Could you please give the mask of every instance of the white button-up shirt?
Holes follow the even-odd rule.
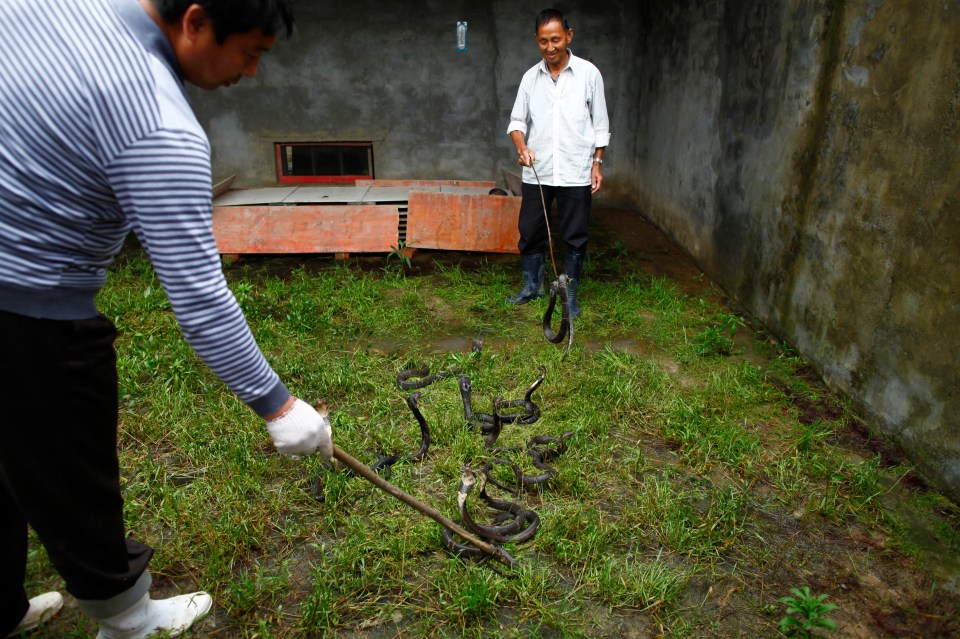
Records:
[[[521,81],[507,132],[520,131],[524,133],[527,146],[534,151],[536,175],[531,167],[524,167],[522,178],[525,183],[536,184],[538,175],[540,183],[555,186],[590,186],[594,149],[608,146],[610,138],[609,125],[602,77],[598,69],[589,61],[576,57],[571,52],[568,63],[555,83],[545,61],[541,61],[526,72]]]

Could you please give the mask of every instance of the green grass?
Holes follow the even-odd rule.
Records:
[[[545,340],[539,327],[545,301],[508,309],[501,301],[516,283],[514,268],[486,259],[470,269],[448,260],[425,270],[402,261],[399,251],[378,268],[360,259],[283,269],[291,260],[240,260],[228,269],[228,279],[266,356],[291,390],[308,401],[330,402],[337,445],[369,463],[382,452],[412,452],[418,445],[417,425],[395,383],[398,370],[425,362],[435,371],[458,368],[472,379],[474,411],[490,412],[494,397],[520,398],[545,365],[547,378],[534,395],[543,415],[533,426],[507,425],[498,445],[522,447],[531,435],[574,431],[569,450],[552,463],[558,474],[547,486],[520,498],[541,516],[541,527],[531,542],[507,545],[521,567],[509,576],[452,557],[440,547],[440,527],[357,478],[327,470],[316,458],[289,459],[276,456],[262,422],[224,388],[186,346],[150,266],[136,250],[125,253],[113,269],[98,305],[121,329],[117,345],[121,392],[120,451],[128,528],[157,551],[151,566],[159,595],[202,588],[214,593],[217,616],[197,629],[215,638],[315,637],[369,629],[385,636],[556,637],[615,636],[628,626],[664,636],[726,636],[734,630],[775,637],[777,619],[757,613],[810,578],[808,547],[797,541],[797,533],[830,554],[829,540],[860,527],[881,535],[897,562],[924,560],[907,522],[886,504],[896,492],[950,550],[960,547],[956,507],[928,491],[902,489],[903,467],[885,466],[880,456],[840,446],[838,437],[857,417],[813,379],[804,360],[767,337],[753,344],[765,363],[749,363],[732,339],[750,326],[706,296],[684,292],[676,282],[642,273],[616,245],[603,265],[605,278],[587,278],[580,292],[584,311],[570,355]],[[456,519],[456,492],[462,464],[477,466],[491,457],[477,431],[466,426],[455,377],[425,388],[420,405],[434,436],[426,462],[395,466],[391,482]],[[93,637],[95,625],[75,612],[64,612],[38,636]],[[28,590],[63,586],[34,539],[29,562]],[[310,490],[322,475],[325,502],[314,501]],[[842,406],[809,420],[810,406]],[[473,337],[486,340],[480,356],[468,353]],[[534,472],[524,455],[514,460]]]

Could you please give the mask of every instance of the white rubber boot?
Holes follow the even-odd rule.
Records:
[[[146,639],[155,633],[164,632],[163,637],[177,637],[190,628],[193,623],[207,614],[212,606],[212,598],[204,591],[160,600],[152,600],[147,593],[133,605],[122,612],[110,617],[99,619],[99,631],[96,639]]]
[[[60,592],[46,592],[30,599],[28,611],[18,625],[6,638],[19,637],[23,633],[31,631],[41,624],[45,623],[59,611],[63,604],[63,598]]]

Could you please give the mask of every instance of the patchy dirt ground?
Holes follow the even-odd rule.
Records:
[[[960,527],[960,508],[948,505],[939,513],[940,521],[924,521],[909,511],[903,496],[911,490],[927,490],[922,480],[909,472],[884,498],[884,505],[914,525],[906,534],[918,549],[920,569],[893,547],[884,534],[860,527],[842,528],[826,525],[819,527],[761,512],[755,513],[768,533],[763,540],[775,549],[770,555],[777,558],[764,574],[745,580],[773,593],[787,593],[795,584],[797,572],[807,577],[812,591],[830,594],[830,601],[840,607],[831,615],[841,628],[825,635],[860,639],[960,637],[960,557],[942,545],[932,526]],[[598,210],[591,235],[602,248],[618,240],[647,273],[672,278],[684,291],[730,305],[726,295],[708,280],[689,257],[635,211],[626,210]],[[732,637],[750,634],[723,619],[739,620],[760,610],[759,601],[771,599],[761,591],[742,593],[740,583],[706,585],[707,589],[728,588],[720,604],[701,612],[717,621],[713,628],[705,628],[695,636]],[[836,443],[846,449],[853,460],[880,456],[885,467],[908,466],[909,462],[900,452],[870,432],[865,423],[854,421],[845,431],[835,433]],[[804,423],[835,419],[844,411],[839,399],[824,392],[825,399],[815,402],[786,388]],[[751,362],[763,366],[762,358],[750,347],[757,337],[770,339],[759,326],[737,333],[737,346]],[[802,370],[806,382],[821,389],[823,384],[813,367]]]
[[[914,524],[908,534],[920,552],[920,569],[890,545],[890,540],[877,531],[855,527],[847,529],[827,525],[820,527],[760,512],[755,513],[767,531],[764,541],[775,549],[770,555],[777,558],[764,573],[746,581],[774,593],[787,593],[795,584],[797,572],[807,577],[812,591],[830,594],[830,601],[840,607],[831,615],[841,629],[825,635],[860,639],[942,637],[960,637],[960,558],[940,543],[929,521],[923,522],[913,513],[907,512],[903,496],[907,491],[927,489],[922,480],[909,473],[884,498],[884,505]],[[599,246],[608,246],[618,240],[648,273],[669,277],[688,293],[710,297],[723,304],[730,304],[724,293],[707,280],[691,259],[635,211],[621,210],[597,210],[593,235]],[[756,602],[771,599],[764,592],[744,593],[739,583],[705,585],[707,589],[728,588],[720,604],[701,612],[717,621],[713,628],[703,628],[701,636],[722,637],[746,636],[736,623],[724,623],[724,619],[740,619],[762,608]],[[865,424],[854,421],[845,432],[835,433],[836,443],[847,449],[852,459],[863,459],[880,455],[885,467],[910,464],[898,451],[871,433]],[[799,392],[790,395],[804,423],[835,419],[843,412],[839,397],[813,402]],[[750,347],[756,337],[766,337],[761,327],[756,333],[750,330],[738,332],[737,344],[745,357],[762,366],[764,361]],[[960,527],[960,509],[948,506],[940,513],[942,525]],[[810,386],[824,387],[816,371],[809,367],[802,372]]]
[[[759,574],[736,576],[736,570],[691,585],[687,603],[706,624],[693,630],[695,637],[730,637],[755,636],[758,623],[747,622],[752,617],[767,616],[762,627],[773,628],[783,609],[765,611],[762,605],[788,593],[800,574],[815,593],[829,593],[830,601],[840,607],[830,615],[841,629],[824,635],[859,639],[960,637],[960,560],[942,545],[930,524],[908,512],[901,497],[906,491],[926,489],[921,480],[908,473],[884,498],[885,505],[916,525],[908,534],[915,542],[921,557],[919,565],[902,554],[883,533],[856,526],[844,528],[761,511],[752,513],[760,523],[771,560]],[[687,293],[729,305],[726,294],[705,277],[690,257],[635,211],[622,209],[595,209],[591,232],[591,251],[625,250],[632,265],[652,275],[668,277]],[[852,459],[862,460],[880,455],[886,467],[909,464],[900,453],[872,434],[865,424],[855,422],[844,432],[834,434],[835,443],[847,448]],[[597,609],[595,637],[663,637],[646,614],[614,614]],[[411,259],[414,273],[430,273],[438,263],[457,263],[467,270],[483,261],[510,265],[518,263],[516,255],[473,254],[421,251]],[[835,419],[843,410],[838,398],[812,401],[802,393],[792,393],[786,385],[782,388],[793,400],[804,423]],[[757,338],[774,340],[758,326],[737,331],[738,354],[763,368],[763,358],[753,346]],[[342,632],[343,637],[404,637],[403,622]],[[214,618],[199,625],[196,637],[225,637]],[[646,441],[649,457],[663,456],[667,464],[672,454],[665,442]],[[948,507],[941,513],[943,525],[960,528],[960,508]],[[269,257],[279,272],[289,272],[288,260],[311,269],[301,258]],[[359,259],[362,269],[383,270],[384,256],[366,256]],[[811,368],[804,371],[805,382],[822,389],[817,373]],[[591,277],[606,277],[599,262],[591,272]],[[452,350],[466,350],[467,344],[446,344]],[[627,339],[619,348],[629,351],[632,347]],[[437,314],[449,313],[449,309],[435,308]]]
[[[690,637],[758,637],[757,628],[771,629],[768,636],[778,636],[774,629],[783,609],[771,610],[768,605],[797,585],[798,575],[816,593],[826,593],[839,608],[830,615],[839,625],[839,631],[820,635],[860,639],[960,637],[960,559],[944,546],[934,526],[939,524],[960,531],[960,508],[947,504],[937,514],[938,522],[911,514],[902,497],[911,491],[926,490],[922,482],[909,473],[883,497],[885,506],[913,524],[907,534],[914,542],[920,561],[905,556],[885,533],[855,525],[843,527],[786,514],[753,510],[768,560],[750,562],[746,573],[734,565],[691,583],[685,604],[702,623],[690,629]],[[595,210],[591,242],[595,250],[611,250],[616,242],[628,253],[631,264],[650,274],[670,278],[686,292],[728,305],[725,294],[703,275],[692,260],[635,211],[614,209]],[[588,611],[595,624],[588,636],[641,638],[665,636],[646,612],[599,609]],[[900,453],[872,434],[865,424],[854,422],[843,432],[834,433],[834,443],[847,449],[852,460],[879,457],[887,468],[907,464]],[[483,261],[516,265],[516,255],[461,254],[426,251],[413,256],[414,272],[426,273],[447,260],[469,268]],[[783,385],[805,423],[835,419],[843,410],[840,399],[823,392],[815,402],[803,393],[793,393]],[[336,636],[368,639],[407,636],[402,618],[345,629]],[[243,258],[231,268],[242,268],[244,264],[274,267],[277,273],[288,273],[294,267],[323,268],[330,258],[321,256],[312,265],[301,257]],[[239,636],[223,611],[216,607],[212,616],[198,624],[191,637],[225,639]],[[773,339],[757,327],[737,332],[738,356],[764,367],[764,358],[753,347],[756,339]],[[675,464],[676,455],[664,441],[644,441],[644,456],[670,466]],[[362,269],[383,270],[383,255],[359,258]],[[174,594],[190,585],[157,582],[156,595]],[[819,389],[822,385],[813,368],[804,371],[805,382]],[[497,623],[511,627],[511,620],[506,616],[489,624],[493,636]],[[449,316],[453,311],[438,305],[433,311],[439,315]],[[663,369],[680,374],[679,367],[665,360]],[[468,344],[447,344],[450,350],[467,350]],[[592,276],[606,277],[599,265]],[[542,628],[536,636],[564,636],[560,633],[545,635]],[[629,339],[618,347],[630,351]],[[758,493],[771,489],[756,485]],[[68,598],[67,609],[76,605]],[[299,580],[292,575],[291,586]]]
[[[691,584],[687,603],[705,623],[691,630],[695,637],[754,637],[758,626],[773,629],[783,609],[769,610],[769,603],[788,593],[800,574],[814,592],[826,593],[839,608],[830,615],[839,625],[839,631],[822,635],[861,639],[941,637],[960,637],[960,559],[944,547],[930,523],[908,512],[901,497],[908,491],[927,489],[920,480],[908,473],[884,498],[885,505],[916,526],[906,534],[915,541],[919,563],[903,555],[882,532],[857,526],[841,527],[776,513],[755,511],[770,559],[757,574],[738,575],[736,568],[719,571],[715,579]],[[668,277],[687,293],[730,305],[725,293],[704,276],[691,259],[635,211],[620,209],[594,210],[591,243],[592,251],[625,250],[632,265],[652,275]],[[879,455],[887,467],[909,464],[900,453],[872,434],[865,424],[855,422],[845,431],[832,436],[857,461]],[[664,637],[650,622],[650,615],[596,610],[594,637]],[[483,261],[516,265],[516,255],[465,254],[423,250],[412,258],[413,272],[428,273],[439,263],[457,263],[467,270]],[[783,385],[805,423],[836,419],[842,412],[841,400],[823,392],[823,400],[813,401]],[[737,331],[738,354],[763,368],[765,362],[754,346],[756,338],[776,341],[758,326]],[[402,620],[397,623],[356,628],[340,633],[345,637],[405,637]],[[644,453],[669,463],[673,453],[664,442],[648,441]],[[197,627],[197,637],[225,637],[215,617]],[[960,508],[944,507],[939,524],[960,529]],[[360,257],[361,267],[380,271],[385,264],[383,256]],[[818,375],[811,367],[804,372],[805,381],[813,387],[822,388]],[[278,272],[289,270],[286,257],[272,257]],[[591,277],[606,277],[599,262],[591,272]],[[466,350],[466,344],[447,344],[451,350]],[[618,347],[629,351],[632,345],[626,340]],[[296,257],[296,266],[312,267]],[[437,314],[449,313],[449,309],[435,308]],[[664,362],[665,369],[671,371],[670,362]]]

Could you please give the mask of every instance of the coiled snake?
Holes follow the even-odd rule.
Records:
[[[465,527],[472,532],[484,538],[498,543],[523,542],[532,538],[539,526],[540,518],[534,511],[526,509],[515,503],[490,497],[486,491],[486,481],[481,489],[480,496],[490,509],[499,512],[491,525],[479,524],[471,515],[467,506],[467,500],[477,481],[477,474],[467,466],[461,468],[462,473],[457,495],[458,511]],[[461,544],[455,540],[449,530],[445,528],[442,534],[443,543],[451,551],[463,558],[476,558],[487,557],[482,551],[467,544]]]
[[[501,407],[523,406],[524,413],[497,414],[501,423],[512,423],[531,424],[537,421],[541,415],[540,408],[532,401],[531,396],[544,381],[546,374],[546,369],[543,365],[537,366],[541,373],[537,379],[527,390],[522,400],[508,400],[501,403]],[[482,433],[489,433],[495,420],[494,414],[477,413],[472,410],[472,382],[468,377],[460,375],[458,379],[466,420],[471,425],[479,425]]]

